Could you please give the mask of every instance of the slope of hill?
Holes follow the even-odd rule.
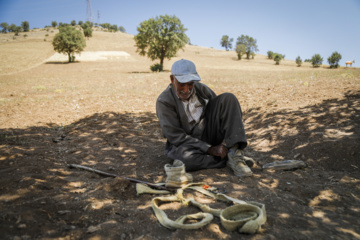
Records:
[[[3,239],[262,239],[360,239],[359,215],[360,209],[359,169],[360,145],[360,70],[355,68],[328,69],[324,67],[314,69],[308,63],[298,68],[294,62],[286,59],[278,66],[264,56],[258,54],[254,60],[237,60],[235,53],[189,45],[174,58],[165,62],[165,72],[153,73],[148,69],[154,62],[137,54],[132,35],[95,31],[79,61],[71,64],[54,57],[50,39],[56,32],[38,30],[28,33],[28,37],[19,36],[14,40],[11,34],[0,34],[0,213],[0,231]],[[203,82],[211,87],[216,93],[231,92],[237,96],[242,106],[249,145],[245,153],[257,161],[253,177],[239,179],[227,168],[193,172],[194,182],[203,182],[226,189],[229,196],[247,201],[265,203],[268,219],[259,234],[247,235],[227,231],[217,217],[208,225],[198,230],[180,230],[170,231],[159,224],[151,208],[151,195],[136,195],[134,184],[121,179],[105,178],[89,172],[68,169],[67,164],[76,163],[124,176],[152,182],[165,182],[164,164],[170,162],[163,154],[164,142],[155,112],[155,99],[170,82],[169,73],[172,63],[182,57],[195,62]],[[287,159],[300,159],[308,164],[308,168],[292,171],[262,171],[262,164]],[[162,206],[173,220],[184,214],[199,212],[195,207],[182,207],[176,203],[169,203]],[[207,197],[187,191],[186,196],[194,196],[197,200],[219,207]]]

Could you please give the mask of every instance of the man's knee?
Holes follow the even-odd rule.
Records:
[[[223,101],[232,103],[233,102],[234,102],[238,103],[238,99],[236,97],[233,93],[225,92],[227,93],[223,93],[217,96]]]

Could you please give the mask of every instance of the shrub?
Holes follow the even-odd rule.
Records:
[[[237,45],[235,50],[237,54],[238,60],[241,60],[243,55],[246,53],[246,46],[243,44],[239,44],[241,45]]]
[[[267,54],[268,55],[268,59],[273,59],[274,55],[275,54],[271,51],[268,51]]]
[[[150,68],[152,72],[162,72],[163,70],[163,65],[159,64],[155,64],[150,67]]]
[[[302,60],[299,55],[296,59],[296,63],[299,68],[302,64]]]
[[[313,67],[319,67],[322,63],[323,59],[319,54],[315,54],[311,59],[311,64],[312,62]]]
[[[89,39],[91,36],[92,38],[92,28],[88,27],[83,29],[84,35],[86,37]]]

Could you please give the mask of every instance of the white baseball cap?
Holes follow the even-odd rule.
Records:
[[[178,82],[182,83],[186,83],[192,81],[200,81],[201,79],[199,75],[197,73],[196,68],[194,63],[188,60],[183,59],[176,61],[172,66],[171,70],[171,74],[176,78]]]

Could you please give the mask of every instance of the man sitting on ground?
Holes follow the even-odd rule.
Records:
[[[232,168],[236,176],[243,177],[252,175],[252,170],[248,167],[253,165],[254,161],[250,158],[243,156],[242,151],[247,145],[244,126],[242,120],[242,113],[240,105],[236,97],[230,93],[224,93],[218,96],[208,87],[200,82],[201,79],[196,70],[195,64],[191,61],[183,59],[175,62],[172,66],[170,78],[171,83],[159,96],[156,103],[156,111],[164,137],[168,139],[165,147],[165,151],[168,157],[174,160],[181,160],[185,165],[186,170],[189,171],[212,168],[222,168],[227,165]]]

